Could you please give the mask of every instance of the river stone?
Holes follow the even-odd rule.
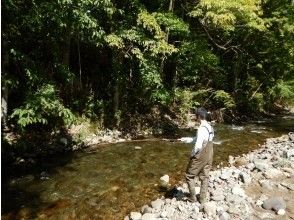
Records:
[[[199,214],[197,213],[192,213],[190,216],[191,219],[195,219],[196,220],[200,219],[199,216]]]
[[[227,170],[223,170],[220,176],[220,179],[225,180],[229,179],[231,176],[231,172]]]
[[[235,159],[235,166],[237,167],[242,166],[247,164],[248,162],[245,158],[241,157],[239,157]]]
[[[226,201],[230,203],[237,204],[243,203],[241,202],[244,201],[244,198],[240,197],[239,195],[229,194],[226,196]]]
[[[261,187],[265,189],[270,190],[273,188],[273,184],[268,180],[259,180],[259,183]]]
[[[253,163],[248,163],[245,167],[251,171],[252,170],[255,168],[255,164]]]
[[[262,207],[267,210],[273,210],[277,212],[281,209],[286,209],[286,204],[283,198],[281,197],[273,197],[269,199],[268,199],[263,202]]]
[[[130,220],[141,220],[142,216],[141,213],[137,212],[131,212],[130,215]]]
[[[264,176],[268,179],[270,179],[281,176],[282,174],[283,176],[283,172],[275,168],[270,168],[272,169],[269,169],[264,172]]]
[[[209,216],[214,217],[216,214],[216,202],[212,201],[210,202],[208,202],[204,203],[203,208],[204,208],[204,212]]]
[[[228,209],[228,213],[235,214],[240,214],[241,212],[239,208],[234,205],[233,205]]]
[[[141,150],[142,148],[143,147],[137,146],[135,146],[135,150]]]
[[[226,212],[224,212],[219,216],[219,220],[230,220],[230,215]]]
[[[255,167],[255,168],[261,171],[267,170],[269,167],[268,163],[267,162],[262,160],[257,159],[254,161]]]
[[[129,216],[125,216],[124,219],[125,220],[129,220],[130,219]]]
[[[232,192],[234,195],[238,195],[242,197],[246,196],[245,195],[245,191],[241,188],[238,186],[234,186],[232,190]]]
[[[170,206],[165,209],[166,213],[167,211],[167,217],[169,218],[174,215],[175,210],[176,209]]]
[[[141,219],[144,220],[156,220],[157,219],[155,214],[151,213],[145,213],[142,217]]]
[[[288,159],[291,159],[289,158],[294,157],[294,149],[289,149],[288,151],[287,149],[286,155]]]
[[[294,141],[294,132],[289,132],[288,135],[288,137],[290,141]]]
[[[166,187],[168,185],[169,181],[169,176],[167,175],[165,175],[160,178],[160,182],[161,186]]]
[[[240,180],[244,183],[247,184],[249,184],[251,182],[251,178],[250,175],[244,172],[241,172],[239,175]]]
[[[143,214],[147,213],[151,213],[152,212],[152,208],[147,205],[144,205],[141,209],[141,213]]]
[[[164,201],[160,199],[158,199],[156,200],[151,202],[151,204],[152,208],[160,210],[159,209],[164,205]]]
[[[292,191],[294,191],[294,184],[289,183],[285,183],[283,182],[279,185],[281,185]]]
[[[286,212],[285,209],[281,209],[279,210],[278,210],[277,214],[280,215],[285,215]]]
[[[165,218],[167,217],[168,213],[166,211],[162,211],[160,215],[160,217]]]

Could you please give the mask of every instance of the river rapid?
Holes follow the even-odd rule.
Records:
[[[159,178],[167,173],[170,177],[171,186],[184,180],[184,173],[192,147],[192,145],[166,140],[152,140],[102,145],[93,150],[85,152],[75,152],[70,154],[48,159],[43,164],[26,175],[20,176],[13,175],[2,183],[2,214],[2,219],[122,219],[129,212],[138,209],[143,205],[164,194],[159,186]],[[294,130],[294,117],[291,115],[273,120],[256,121],[240,125],[215,125],[214,166],[220,165],[228,160],[229,155],[235,156],[247,153],[255,149],[269,137],[276,137]],[[196,131],[183,131],[183,136],[194,136]]]

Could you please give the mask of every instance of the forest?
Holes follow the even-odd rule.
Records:
[[[130,129],[153,126],[155,122],[153,114],[167,114],[184,121],[187,113],[199,106],[203,106],[212,111],[220,110],[228,115],[225,121],[240,116],[256,117],[260,115],[279,112],[280,109],[293,104],[294,90],[294,2],[290,0],[216,0],[156,0],[152,1],[140,0],[60,0],[54,1],[32,0],[3,0],[2,5],[2,80],[2,127],[20,134],[33,131],[55,131],[88,119],[101,129]]]

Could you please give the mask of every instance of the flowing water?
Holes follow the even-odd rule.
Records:
[[[50,158],[30,174],[16,178],[10,178],[7,183],[2,184],[2,219],[121,219],[131,211],[139,210],[142,205],[148,203],[152,200],[163,195],[158,185],[160,176],[168,174],[172,185],[184,180],[184,173],[192,147],[191,144],[159,140],[100,145],[95,151],[87,152],[77,152],[57,158]],[[216,132],[214,150],[215,148],[214,164],[216,165],[228,159],[229,155],[240,155],[256,148],[269,137],[276,137],[294,130],[294,116],[287,116],[280,119],[268,121],[257,121],[240,126],[232,125],[215,125]],[[193,136],[195,132],[183,132],[183,136]]]

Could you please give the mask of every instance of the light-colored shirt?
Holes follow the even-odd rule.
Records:
[[[206,141],[212,141],[214,136],[214,134],[212,126],[205,120],[201,120],[201,123],[198,129],[197,133],[197,137],[196,142],[192,151],[191,156],[194,156],[197,152],[201,150],[203,146],[203,142]]]

